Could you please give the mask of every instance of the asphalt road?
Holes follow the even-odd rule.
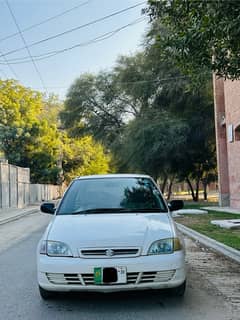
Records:
[[[34,214],[16,221],[0,226],[0,320],[14,320],[19,319],[28,320],[36,320],[89,319],[137,319],[192,320],[237,320],[237,310],[233,310],[232,306],[226,298],[216,288],[203,273],[198,271],[193,262],[193,253],[191,250],[191,260],[188,267],[189,271],[187,290],[184,299],[171,297],[157,291],[138,292],[111,294],[73,294],[63,295],[51,301],[42,301],[39,295],[36,278],[36,269],[35,254],[37,242],[49,220],[49,215]]]

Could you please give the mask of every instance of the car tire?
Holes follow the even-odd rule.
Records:
[[[55,294],[53,293],[55,292],[46,290],[39,286],[39,291],[40,295],[43,300],[48,300],[53,298]]]
[[[170,289],[170,292],[172,296],[181,297],[183,297],[185,292],[186,286],[186,279],[180,286],[173,288]]]

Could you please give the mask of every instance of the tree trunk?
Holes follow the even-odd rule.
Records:
[[[161,188],[161,191],[163,195],[166,187],[166,186],[168,178],[169,177],[165,176],[162,184],[160,188]]]
[[[200,180],[199,177],[196,181],[196,185],[195,196],[195,200],[194,201],[198,202],[199,200],[199,184]]]
[[[207,201],[207,195],[208,197],[207,192],[207,179],[202,179],[203,187],[204,191],[203,189],[204,193],[204,201]]]
[[[189,179],[190,178],[186,178],[186,181],[189,186],[191,193],[193,201],[196,201],[196,199],[192,185]]]
[[[167,200],[170,200],[171,195],[172,191],[172,187],[174,179],[173,177],[170,181],[169,187],[168,190]]]

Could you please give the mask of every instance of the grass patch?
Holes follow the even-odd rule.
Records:
[[[183,215],[174,219],[178,222],[190,228],[207,236],[225,244],[234,248],[240,251],[240,229],[227,229],[216,226],[211,224],[210,221],[213,220],[236,219],[240,219],[240,214],[230,214],[232,213],[214,211],[208,210],[208,214],[196,215],[193,214],[189,215]],[[194,206],[193,208],[199,208],[199,206]],[[187,208],[187,206],[184,207]]]
[[[201,201],[196,202],[192,201],[186,201],[185,199],[184,204],[184,208],[189,209],[200,209],[202,207],[214,206],[218,206],[218,202]]]

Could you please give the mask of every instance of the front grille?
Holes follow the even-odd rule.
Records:
[[[139,255],[140,255],[140,248],[108,248],[90,249],[92,248],[86,249],[79,249],[80,255],[83,258],[96,258],[100,257],[102,258],[123,257],[135,257]]]
[[[46,273],[46,275],[49,281],[50,282],[54,284],[58,284],[77,285],[83,285],[83,283],[82,279],[81,274],[72,274],[54,273]]]
[[[175,274],[176,271],[174,270],[167,270],[167,271],[149,272],[143,272],[141,275],[139,283],[143,283],[160,282],[166,282],[171,280]]]
[[[142,272],[127,272],[127,284],[135,284],[152,283],[156,283],[167,282],[171,280],[175,274],[176,270],[169,270],[165,271]],[[94,273],[73,274],[53,273],[45,273],[49,281],[50,282],[57,285],[64,285],[89,286],[94,285]],[[119,284],[114,284],[117,285]],[[125,284],[120,284],[123,285]]]
[[[94,285],[94,274],[90,273],[91,274],[82,274],[82,276],[84,283],[86,286],[90,285]]]
[[[102,249],[104,250],[83,250],[79,251],[81,252],[81,256],[105,256],[106,254],[106,250]]]
[[[94,285],[94,274],[82,274],[82,278],[84,282],[84,283],[86,286],[89,285]],[[127,284],[134,283],[132,284],[136,283],[137,279],[139,273],[135,272],[137,273],[127,273]]]
[[[136,284],[139,274],[138,272],[134,272],[130,273],[127,273],[127,284]]]

